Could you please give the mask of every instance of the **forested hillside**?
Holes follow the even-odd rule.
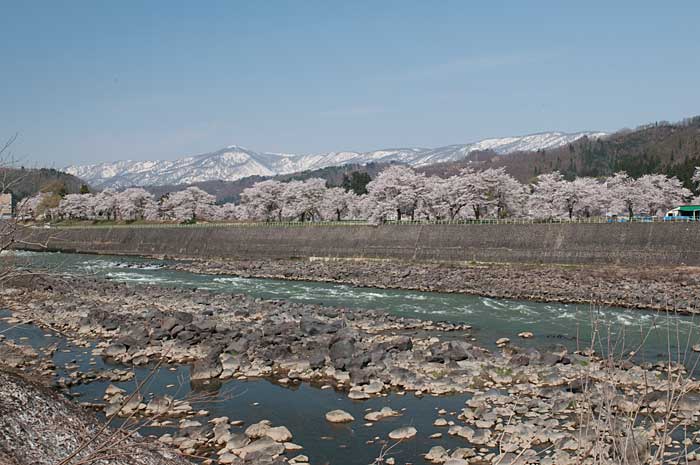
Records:
[[[61,195],[68,193],[78,193],[84,185],[83,181],[76,177],[54,169],[50,169],[0,168],[0,179],[5,189],[13,194],[16,201],[33,195],[39,192],[49,192]]]
[[[579,176],[608,176],[619,171],[625,171],[633,177],[638,177],[645,174],[660,173],[678,177],[688,189],[693,187],[691,180],[695,166],[700,166],[700,117],[693,117],[678,123],[659,122],[641,127],[634,130],[623,130],[605,138],[593,140],[585,138],[569,145],[552,150],[532,152],[521,152],[503,156],[487,152],[474,153],[468,159],[458,162],[433,165],[420,170],[430,174],[451,175],[468,165],[476,169],[503,167],[512,175],[525,183],[540,174],[558,170],[570,179]]]
[[[234,181],[209,181],[185,185],[146,186],[146,189],[157,197],[172,192],[180,191],[192,186],[201,188],[208,193],[215,196],[218,203],[238,202],[242,191],[258,182],[271,179],[280,181],[299,180],[304,180],[312,178],[326,179],[328,186],[343,186],[359,194],[364,186],[381,171],[389,165],[385,163],[371,163],[366,165],[357,165],[353,164],[323,168],[321,169],[271,177],[259,176],[252,176]]]

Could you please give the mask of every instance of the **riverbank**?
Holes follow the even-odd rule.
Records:
[[[461,262],[574,264],[619,265],[634,267],[671,266],[700,266],[700,252],[695,246],[700,240],[700,228],[690,223],[664,222],[666,223],[560,224],[443,224],[327,225],[312,223],[281,224],[168,225],[55,228],[30,228],[22,230],[17,242],[19,248],[38,251],[45,250],[78,253],[95,253],[121,255],[160,255],[178,258],[193,257],[201,259],[286,259],[310,257],[384,259],[423,262],[457,263]]]
[[[393,260],[329,259],[261,260],[198,260],[184,261],[171,265],[172,269],[204,274],[326,282],[387,289],[398,289],[465,294],[507,299],[579,304],[665,311],[682,314],[698,314],[697,297],[700,293],[700,267],[629,267],[594,265],[583,266],[469,263],[433,263]]]
[[[75,457],[64,463],[75,464],[108,463],[114,465],[191,465],[191,463],[157,442],[143,439],[113,428],[104,428],[95,416],[37,381],[41,376],[30,376],[5,368],[0,363],[0,463],[7,465],[53,465],[60,464],[75,452]]]
[[[285,387],[307,384],[335,390],[357,403],[387,396],[467,395],[464,408],[436,413],[431,430],[414,431],[409,414],[395,409],[368,411],[364,420],[345,418],[358,428],[367,428],[393,417],[407,422],[389,433],[384,442],[411,441],[419,434],[432,443],[424,459],[438,463],[517,463],[522,456],[546,464],[567,464],[594,451],[622,464],[620,450],[608,447],[612,440],[638,444],[633,453],[646,457],[660,452],[693,459],[700,417],[698,383],[684,375],[668,380],[670,373],[682,375],[682,367],[662,362],[636,365],[627,358],[602,359],[591,353],[570,353],[562,347],[519,349],[517,341],[503,338],[494,352],[473,343],[469,325],[403,318],[378,311],[356,310],[260,299],[196,289],[172,289],[155,286],[134,286],[92,278],[31,277],[15,281],[3,291],[1,304],[22,321],[32,321],[60,332],[77,344],[94,347],[92,353],[128,368],[164,363],[172,368],[188,364],[188,383],[205,387],[228,382],[267,378]],[[270,425],[258,423],[238,434],[227,418],[218,429],[215,422],[195,420],[196,412],[164,397],[122,402],[130,394],[109,388],[101,408],[106,414],[144,416],[160,411],[181,419],[181,428],[160,438],[185,453],[234,463],[255,448],[258,457],[284,456],[291,434],[279,428],[267,435]],[[324,412],[303,412],[309,425],[345,417],[339,411],[324,419]],[[91,376],[77,371],[62,381],[67,388],[90,381]],[[616,416],[621,420],[631,416],[643,418],[632,430],[606,420]],[[681,430],[691,439],[689,444],[669,434]],[[464,441],[463,447],[448,447],[447,438]],[[619,388],[612,392],[605,390],[611,385]],[[191,435],[190,425],[199,431]],[[186,423],[188,417],[199,425]]]

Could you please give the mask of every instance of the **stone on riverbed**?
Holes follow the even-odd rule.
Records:
[[[362,388],[365,393],[370,395],[374,395],[379,394],[383,391],[385,386],[383,385],[385,384],[380,381],[372,381],[370,384],[366,385]]]
[[[264,434],[268,437],[274,440],[274,441],[284,443],[290,441],[293,437],[289,429],[284,426],[280,426],[276,427],[272,427],[266,430]]]
[[[154,397],[147,405],[145,410],[147,415],[164,415],[169,412],[170,409],[173,404],[173,398],[169,396],[165,396],[163,397]]]
[[[337,410],[330,411],[325,414],[325,417],[328,422],[335,423],[346,423],[354,421],[354,417],[352,415],[345,411],[337,409]]]
[[[259,422],[251,425],[243,432],[246,436],[252,439],[257,439],[265,437],[267,433],[271,428],[271,422],[268,420],[263,420]]]
[[[126,354],[127,350],[126,346],[124,344],[116,343],[110,345],[104,349],[103,354],[105,357],[112,358],[118,357],[124,354]]]
[[[389,433],[389,438],[395,440],[404,440],[413,438],[417,433],[416,428],[409,426],[405,426],[407,427],[402,427],[394,430]]]
[[[284,453],[285,449],[284,445],[277,442],[269,438],[264,438],[250,443],[250,444],[237,451],[240,458],[247,462],[254,461],[266,456],[271,457]]]
[[[111,397],[117,395],[122,395],[126,393],[127,392],[123,389],[118,387],[113,384],[109,384],[105,390],[105,395],[109,397]]]
[[[222,371],[222,367],[218,360],[204,359],[193,362],[190,374],[190,380],[205,380],[218,377]]]
[[[433,446],[425,456],[425,460],[434,463],[442,463],[446,461],[449,457],[446,449],[442,446]]]
[[[384,407],[380,410],[367,413],[364,417],[364,419],[371,422],[375,422],[381,420],[385,418],[396,416],[400,416],[400,413],[394,410],[390,407]]]
[[[233,450],[237,449],[241,449],[246,446],[251,442],[249,438],[243,434],[239,433],[232,433],[226,443],[226,449]]]
[[[370,395],[364,392],[360,389],[351,389],[349,393],[348,394],[348,398],[352,400],[365,400],[370,398]]]
[[[469,463],[467,460],[456,458],[448,458],[444,463],[444,465],[469,465]]]
[[[241,459],[240,459],[235,455],[229,452],[226,452],[219,457],[218,462],[219,464],[228,465],[234,465],[243,463]]]

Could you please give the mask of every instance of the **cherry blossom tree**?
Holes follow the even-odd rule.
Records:
[[[645,196],[639,188],[635,179],[631,177],[625,172],[619,172],[606,179],[606,185],[608,189],[610,198],[610,213],[622,214],[623,212],[627,214],[629,219],[632,219],[635,213],[646,201]]]
[[[571,219],[575,216],[591,216],[592,212],[600,210],[596,204],[600,199],[597,194],[604,187],[593,178],[578,178],[573,181],[566,180],[558,171],[540,175],[532,187],[532,192],[528,199],[528,208],[530,216],[537,218],[566,218]]]
[[[320,218],[326,191],[326,181],[319,178],[313,178],[303,181],[291,181],[284,184],[284,188],[282,196],[282,205],[283,217],[290,219],[298,219],[302,222],[306,220],[313,221]]]
[[[420,200],[418,207],[418,217],[424,217],[429,220],[441,220],[447,218],[452,219],[454,216],[450,214],[452,205],[454,201],[454,196],[451,190],[451,180],[456,177],[446,178],[441,178],[436,176],[432,176],[425,179],[425,188]]]
[[[530,217],[548,219],[561,217],[566,209],[571,214],[575,200],[573,200],[573,195],[567,195],[567,191],[572,191],[567,187],[567,182],[559,172],[556,171],[551,173],[542,174],[537,177],[536,181],[532,186],[532,191],[528,199],[528,209]],[[571,197],[571,202],[566,202],[567,197]]]
[[[247,220],[247,209],[246,209],[240,205],[232,203],[227,203],[220,205],[215,205],[211,207],[211,215],[209,219],[213,221],[218,221],[227,222],[239,220]]]
[[[695,170],[693,175],[691,179],[693,183],[697,186],[699,183],[700,185],[700,167],[695,167]]]
[[[272,221],[276,220],[281,221],[282,215],[283,196],[285,189],[281,182],[273,180],[267,180],[255,184],[249,188],[244,189],[241,195],[241,204],[247,209],[246,218],[255,219],[266,221]]]
[[[370,194],[364,194],[356,197],[350,206],[349,215],[351,219],[360,220],[371,220],[374,211],[378,208],[375,200]]]
[[[113,189],[106,189],[94,195],[88,194],[81,194],[85,199],[92,202],[93,215],[93,219],[111,220],[117,218],[119,214],[117,200],[118,202],[118,193]]]
[[[346,191],[344,188],[338,187],[326,189],[321,205],[321,212],[323,219],[333,219],[337,221],[340,221],[350,215],[355,204],[358,200],[358,196],[351,191]]]
[[[481,215],[502,218],[508,216],[519,216],[523,214],[524,210],[524,206],[527,196],[527,191],[525,187],[514,178],[505,172],[505,168],[490,168],[477,174],[477,187],[478,197],[474,209],[477,220]]]
[[[94,199],[92,195],[88,194],[67,194],[62,199],[57,208],[57,212],[60,217],[66,219],[70,219],[87,220],[95,218],[94,207]]]
[[[469,210],[473,212],[474,216],[478,218],[478,208],[475,209],[481,196],[485,194],[485,187],[480,174],[469,168],[465,168],[460,171],[458,175],[449,178],[446,186],[449,190],[447,202],[446,206],[449,218],[452,220],[458,217],[470,217]]]
[[[478,192],[479,180],[472,169],[464,169],[457,175],[446,178],[434,176],[426,178],[424,191],[420,204],[420,211],[427,219],[438,220],[454,220],[459,217],[467,217],[469,213],[469,207],[476,203]]]
[[[589,218],[595,215],[604,215],[608,209],[604,207],[609,196],[606,184],[594,178],[588,177],[581,177],[573,180],[570,184],[571,188],[575,193],[566,199],[567,209],[571,218],[573,216]]]
[[[664,213],[665,210],[687,201],[692,197],[692,193],[687,189],[683,187],[681,182],[676,178],[658,174],[645,175],[637,179],[632,178],[622,171],[605,180],[609,191],[611,210],[616,213],[625,212],[631,220],[636,213],[642,213],[653,216]]]
[[[130,221],[137,220],[142,220],[146,218],[148,212],[154,211],[154,199],[152,194],[142,188],[129,188],[117,194],[116,199],[116,209],[119,215],[118,219]]]
[[[396,165],[385,169],[372,181],[367,186],[368,194],[373,197],[375,204],[375,209],[372,213],[371,217],[380,222],[390,218],[395,214],[396,219],[400,222],[404,213],[414,219],[416,210],[425,192],[425,176],[421,174],[416,174],[414,170],[406,166]]]
[[[664,213],[671,208],[687,201],[692,197],[692,193],[689,189],[684,188],[681,181],[675,177],[670,177],[660,174],[645,175],[636,180],[636,187],[639,191],[644,203],[643,207],[646,214],[653,216]]]
[[[184,190],[171,193],[162,201],[162,211],[165,218],[173,221],[180,222],[196,221],[198,219],[209,219],[212,215],[212,210],[215,200],[214,196],[197,187],[190,187]]]

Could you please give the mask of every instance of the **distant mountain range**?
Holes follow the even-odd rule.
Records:
[[[397,162],[419,167],[440,163],[463,160],[472,152],[488,151],[501,155],[517,152],[527,152],[560,147],[586,137],[599,138],[608,134],[601,132],[583,132],[571,133],[547,132],[523,136],[486,139],[475,143],[452,145],[436,148],[402,148],[360,152],[347,151],[305,155],[257,152],[235,145],[214,152],[168,161],[121,161],[87,165],[68,166],[65,171],[86,181],[93,187],[102,188],[108,187],[121,188],[133,186],[149,186],[187,184],[216,180],[231,181],[251,176],[271,176],[350,164],[357,164]]]

